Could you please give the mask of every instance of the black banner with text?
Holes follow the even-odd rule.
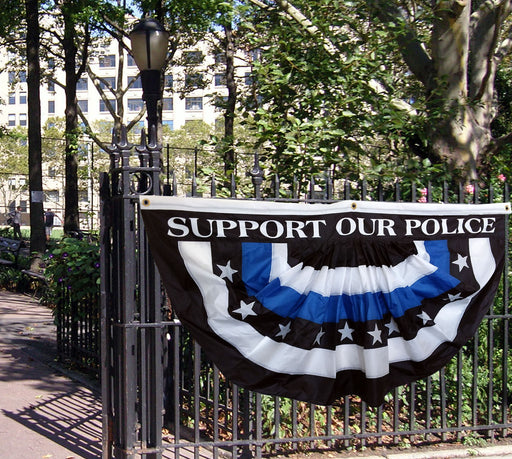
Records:
[[[386,393],[395,387],[429,375],[443,367],[474,333],[493,300],[503,267],[508,203],[484,205],[422,204],[345,201],[332,204],[316,204],[164,197],[141,197],[141,210],[151,249],[173,307],[182,322],[225,376],[242,387],[268,394],[284,396],[319,404],[330,404],[343,395],[355,394],[373,406],[381,404]]]

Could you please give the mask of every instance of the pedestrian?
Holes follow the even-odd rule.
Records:
[[[13,236],[15,238],[20,239],[22,238],[21,229],[21,213],[22,209],[20,205],[8,215],[12,218]]]
[[[54,225],[55,215],[50,208],[47,210],[44,215],[45,228],[46,238],[49,242],[52,231]]]

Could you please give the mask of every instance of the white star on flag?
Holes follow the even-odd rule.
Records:
[[[423,325],[425,325],[431,320],[432,320],[428,314],[424,311],[423,310],[421,314],[417,314],[417,318],[418,317],[423,320]]]
[[[378,342],[382,343],[381,334],[382,332],[383,331],[378,328],[377,324],[375,324],[375,329],[372,331],[368,331],[367,333],[371,335],[373,337],[373,341],[372,345],[374,345]]]
[[[462,297],[461,293],[460,292],[454,295],[448,294],[448,298],[450,302],[461,299]]]
[[[314,341],[314,344],[316,344],[320,345],[320,341],[322,337],[325,333],[322,328],[318,333]]]
[[[399,333],[399,331],[398,327],[396,323],[393,319],[390,319],[390,321],[384,325],[388,328],[388,336],[392,334],[394,332]]]
[[[278,324],[280,328],[280,332],[278,333],[277,333],[276,337],[281,336],[284,340],[286,336],[290,331],[291,329],[291,322],[287,322],[289,323],[286,325]]]
[[[469,268],[468,264],[467,263],[467,256],[462,256],[461,254],[457,254],[458,259],[452,262],[452,263],[457,265],[459,268],[459,272],[461,272],[464,267]]]
[[[230,262],[231,264],[231,260],[229,260],[225,266],[224,266],[217,264],[218,268],[221,270],[221,274],[218,276],[221,278],[228,278],[230,282],[233,282],[233,277],[232,279],[233,274],[237,273],[238,271],[232,268],[231,267]]]
[[[254,306],[255,302],[248,303],[248,304],[243,301],[240,302],[240,307],[232,312],[237,313],[242,314],[242,318],[244,321],[246,317],[250,315],[254,316],[258,315],[253,311],[252,307]]]
[[[343,328],[342,329],[338,329],[338,331],[341,335],[341,340],[339,341],[342,341],[347,338],[353,341],[352,332],[353,334],[354,329],[353,329],[348,326],[348,322],[345,322],[345,324]]]

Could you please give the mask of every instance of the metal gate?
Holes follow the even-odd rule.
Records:
[[[322,407],[283,398],[266,396],[242,389],[231,383],[202,355],[202,351],[175,317],[162,291],[159,277],[149,252],[138,205],[139,194],[158,194],[160,189],[160,150],[154,134],[134,150],[124,131],[110,149],[111,171],[101,177],[102,211],[101,253],[102,279],[101,297],[103,429],[103,458],[218,457],[260,457],[282,453],[322,450],[347,451],[363,447],[395,445],[404,447],[436,442],[463,442],[467,447],[512,434],[512,387],[510,347],[509,264],[508,259],[499,295],[475,336],[443,370],[428,378],[394,389],[382,406],[374,409],[356,397],[345,396],[332,406]],[[427,184],[425,189],[402,188],[397,183],[387,187],[377,180],[373,183],[334,182],[327,174],[319,181],[309,180],[309,191],[302,197],[294,183],[280,193],[279,178],[272,179],[273,185],[263,189],[263,173],[256,158],[249,172],[255,199],[268,195],[295,200],[313,200],[360,199],[409,201],[480,202],[508,201],[508,187],[480,189],[475,185],[450,190],[446,184],[436,187]],[[177,192],[177,184],[167,174],[168,182],[163,188],[170,194]],[[195,175],[192,179],[191,195],[197,191]],[[210,190],[212,197],[217,193],[213,179]],[[237,195],[233,185],[229,194]],[[509,251],[508,236],[504,251]]]

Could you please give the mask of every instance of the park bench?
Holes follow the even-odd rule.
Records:
[[[32,285],[33,295],[35,297],[37,297],[40,289],[47,286],[47,279],[44,270],[44,266],[40,265],[39,269],[36,271],[28,269],[22,269],[21,272],[22,273],[33,281]]]
[[[18,259],[20,251],[22,245],[22,241],[8,238],[4,237],[0,237],[0,266],[9,266],[18,267]]]

